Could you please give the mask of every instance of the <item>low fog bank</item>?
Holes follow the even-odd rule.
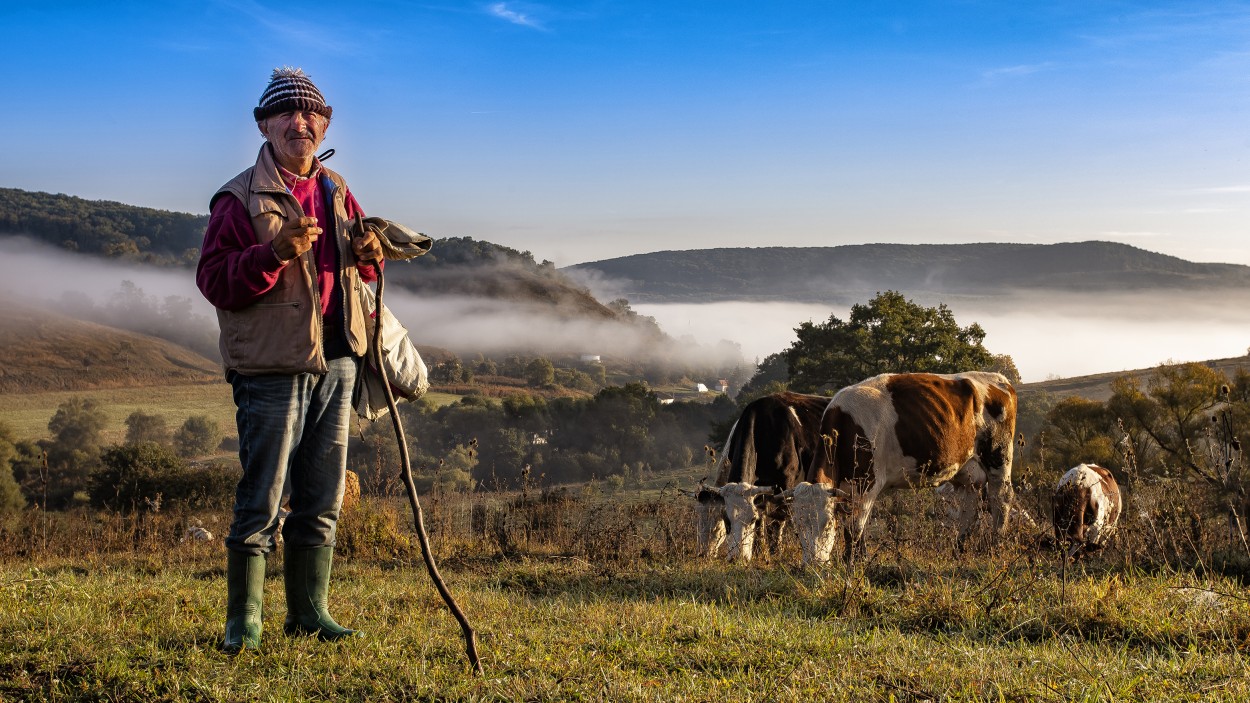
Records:
[[[107,303],[109,298],[118,291],[122,281],[131,281],[149,295],[162,299],[170,296],[188,298],[196,314],[213,316],[213,308],[199,293],[194,281],[194,269],[164,268],[131,264],[84,255],[53,247],[41,242],[22,237],[0,237],[0,292],[5,298],[14,297],[28,300],[55,301],[84,294],[96,305]]]
[[[612,320],[585,318],[569,318],[546,306],[473,297],[416,295],[401,291],[387,290],[384,302],[405,325],[418,343],[447,348],[461,354],[479,352],[487,355],[520,352],[539,354],[591,354],[638,361],[665,361],[695,367],[725,367],[743,364],[744,358],[739,346],[718,338],[665,339],[647,328]]]
[[[824,322],[833,313],[844,319],[850,308],[810,303],[727,302],[699,304],[634,304],[635,313],[652,317],[672,340],[666,341],[646,325],[568,316],[549,306],[464,296],[432,296],[390,287],[385,299],[418,344],[447,348],[460,354],[487,353],[595,354],[633,360],[663,360],[695,367],[725,367],[752,362],[784,349],[794,340],[794,328],[803,321]],[[1166,361],[1198,361],[1244,355],[1250,342],[1250,291],[1110,294],[1020,293],[994,297],[948,296],[944,300],[962,326],[977,322],[988,332],[984,343],[992,352],[1011,354],[1025,381],[1150,367]],[[195,288],[193,270],[130,265],[72,253],[25,238],[0,238],[0,293],[5,301],[30,301],[77,317],[178,341],[216,359],[216,314]],[[918,296],[916,302],[932,306],[943,300]],[[601,301],[612,289],[600,286],[596,291]]]
[[[744,363],[739,347],[717,337],[669,341],[646,324],[631,324],[608,319],[568,318],[568,309],[470,296],[433,296],[388,286],[384,299],[417,344],[447,348],[460,354],[483,353],[592,354],[636,360],[658,360],[698,367],[727,367]],[[65,251],[27,238],[0,237],[0,293],[5,300],[52,309],[70,316],[177,341],[217,360],[217,327],[215,311],[196,289],[193,269],[136,266]]]
[[[1158,293],[1079,294],[1026,292],[994,297],[913,298],[919,303],[932,306],[945,301],[961,327],[978,322],[986,332],[985,346],[992,352],[1011,354],[1025,382],[1151,367],[1167,361],[1201,361],[1245,355],[1250,344],[1250,291],[1184,292]],[[671,334],[689,334],[698,339],[729,339],[740,343],[747,360],[757,360],[788,347],[795,340],[794,329],[802,322],[824,323],[832,314],[846,320],[850,308],[808,303],[727,302],[702,304],[635,304],[636,311],[653,317]]]

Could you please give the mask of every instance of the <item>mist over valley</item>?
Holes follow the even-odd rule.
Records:
[[[821,323],[884,290],[897,290],[922,305],[947,304],[960,325],[981,324],[989,351],[1011,355],[1026,382],[1147,367],[1163,363],[1240,356],[1250,341],[1250,267],[1228,264],[1199,264],[1121,244],[1100,241],[1062,244],[862,245],[810,248],[777,247],[653,252],[558,269],[526,252],[466,237],[438,238],[430,254],[413,262],[388,264],[386,300],[418,344],[464,355],[594,355],[621,360],[658,359],[669,365],[709,369],[745,366],[788,347],[800,322]],[[11,189],[0,190],[0,289],[8,300],[173,341],[216,360],[216,313],[195,288],[193,264],[204,217]],[[77,214],[81,227],[57,218],[67,207]]]
[[[960,325],[979,323],[987,332],[984,344],[991,352],[1011,355],[1025,382],[1153,367],[1165,362],[1199,361],[1245,355],[1250,341],[1250,290],[1213,295],[1209,292],[1150,292],[1134,294],[1018,294],[993,297],[951,299],[946,301]],[[821,323],[833,315],[845,320],[850,307],[810,303],[728,301],[708,303],[649,303],[634,306],[640,313],[654,317],[663,329],[676,336],[690,335],[698,339],[728,339],[739,344],[747,361],[756,361],[787,348],[795,340],[794,327],[803,322]],[[915,301],[932,306],[943,301],[917,295]]]

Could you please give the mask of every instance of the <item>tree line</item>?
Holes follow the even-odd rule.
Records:
[[[72,397],[61,403],[47,425],[51,438],[34,440],[18,438],[8,425],[0,423],[0,513],[16,511],[32,505],[44,510],[57,510],[86,505],[124,510],[159,509],[161,505],[181,504],[191,507],[218,507],[228,504],[241,471],[235,462],[211,462],[196,466],[191,461],[217,452],[224,435],[217,423],[204,415],[189,416],[178,428],[171,428],[164,416],[136,411],[127,416],[125,441],[115,445],[105,445],[102,439],[108,418],[100,404],[90,398]]]
[[[736,405],[722,394],[710,403],[685,402],[665,404],[642,382],[602,388],[593,397],[548,399],[522,391],[498,400],[472,395],[440,408],[424,401],[399,407],[408,434],[415,475],[422,486],[461,490],[575,483],[597,479],[623,483],[659,472],[690,467],[695,464],[710,427],[736,414]],[[362,441],[349,447],[349,466],[361,476],[362,485],[374,492],[402,491],[398,483],[399,451],[388,423],[374,423],[364,431]]]

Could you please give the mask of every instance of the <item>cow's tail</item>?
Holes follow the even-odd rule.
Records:
[[[723,485],[729,481],[754,483],[758,461],[754,438],[757,412],[749,410],[736,422],[726,443],[726,451],[717,485]]]
[[[726,484],[730,475],[735,456],[739,454],[734,445],[738,435],[737,431],[742,419],[738,419],[731,428],[723,446],[720,457],[717,463],[718,471],[714,486],[722,486]]]

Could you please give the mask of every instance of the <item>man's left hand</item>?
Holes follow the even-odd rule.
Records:
[[[382,247],[374,231],[368,227],[364,227],[364,234],[353,239],[353,248],[358,260],[363,261],[377,261],[382,259]]]

